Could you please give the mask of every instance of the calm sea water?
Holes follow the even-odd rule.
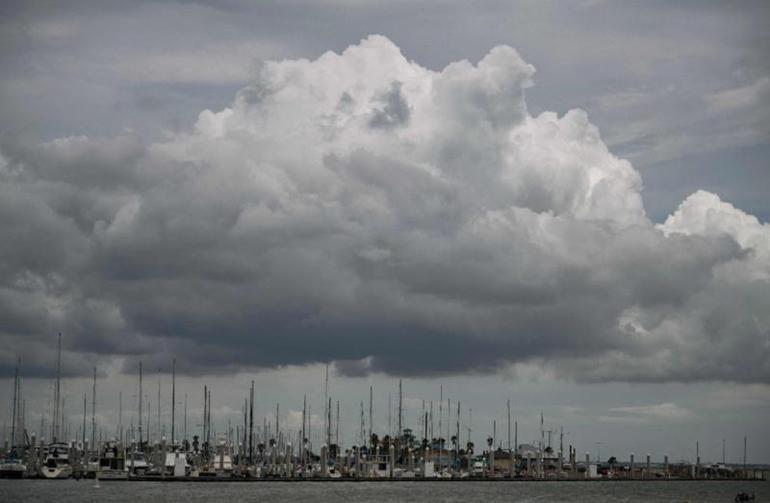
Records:
[[[319,502],[332,501],[346,503],[359,501],[369,503],[414,501],[447,502],[483,502],[488,503],[517,501],[632,502],[650,501],[673,502],[732,502],[738,492],[743,491],[755,494],[757,502],[770,502],[770,482],[706,482],[702,481],[674,482],[462,482],[345,482],[323,483],[312,482],[202,483],[118,482],[101,481],[101,488],[95,488],[93,481],[4,480],[0,482],[0,502],[35,501],[65,503],[75,502],[188,503],[291,501],[296,502]]]

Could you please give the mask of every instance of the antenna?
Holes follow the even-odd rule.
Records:
[[[722,464],[724,465],[726,461],[726,453],[725,444],[725,440],[723,437],[722,442]]]

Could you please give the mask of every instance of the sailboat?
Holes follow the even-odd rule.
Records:
[[[12,412],[12,422],[11,451],[7,457],[0,461],[0,478],[22,478],[26,472],[27,468],[18,455],[16,436],[17,424],[19,419],[18,408],[19,376],[19,363],[17,362],[14,379],[14,390]]]

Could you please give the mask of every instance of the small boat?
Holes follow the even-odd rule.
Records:
[[[99,459],[98,471],[96,477],[103,480],[123,480],[128,479],[128,468],[125,463],[125,454],[123,449],[116,442],[108,442],[103,451]]]
[[[127,461],[129,470],[131,475],[142,476],[146,474],[150,468],[149,464],[146,460],[144,452],[138,451],[132,451],[129,455]]]
[[[47,446],[45,458],[40,470],[42,477],[52,479],[60,479],[69,478],[72,474],[72,467],[69,458],[69,445],[65,443],[54,443]]]

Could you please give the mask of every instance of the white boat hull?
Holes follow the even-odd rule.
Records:
[[[69,478],[72,474],[72,469],[69,465],[65,465],[61,466],[52,467],[44,466],[41,470],[41,474],[44,478],[53,479],[64,479]]]

